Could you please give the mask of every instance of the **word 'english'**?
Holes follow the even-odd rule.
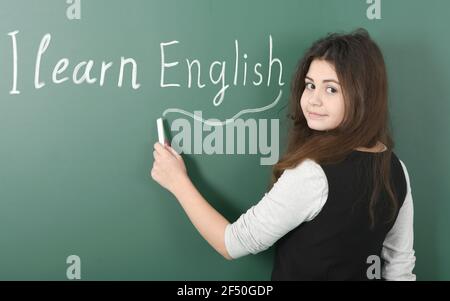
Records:
[[[240,54],[239,40],[235,40],[234,59],[232,67],[232,82],[229,78],[227,72],[229,64],[226,60],[218,61],[213,61],[206,70],[203,70],[202,63],[199,59],[195,59],[185,58],[184,68],[178,66],[180,57],[176,58],[167,56],[166,51],[172,48],[176,48],[180,42],[176,40],[160,44],[161,52],[161,75],[160,88],[176,88],[185,87],[190,88],[195,87],[200,89],[205,87],[205,77],[212,84],[221,87],[213,99],[214,106],[220,106],[224,100],[226,92],[231,86],[236,86],[241,85],[244,87],[248,85],[259,86],[265,84],[269,87],[271,83],[274,70],[277,66],[279,71],[277,85],[280,87],[286,84],[282,81],[283,71],[283,65],[281,60],[273,55],[273,40],[271,35],[269,35],[269,55],[266,63],[257,62],[251,67],[247,61],[248,57],[247,53]],[[168,80],[167,77],[175,78],[174,74],[178,75],[180,72],[184,72],[186,80],[184,83]],[[202,71],[208,72],[208,76],[202,75]],[[195,84],[193,84],[195,74],[196,75]],[[249,66],[252,71],[249,72]],[[166,76],[168,72],[170,76]]]

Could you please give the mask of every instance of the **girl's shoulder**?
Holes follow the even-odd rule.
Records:
[[[291,174],[296,177],[300,176],[304,178],[314,178],[320,180],[321,178],[325,178],[326,180],[326,176],[322,166],[312,159],[306,158],[296,166],[293,168],[285,171],[289,174]]]

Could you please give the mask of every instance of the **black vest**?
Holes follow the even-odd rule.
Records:
[[[369,207],[370,196],[373,189],[373,179],[371,166],[373,157],[380,154],[358,151],[353,151],[341,162],[334,164],[321,165],[328,180],[328,198],[320,213],[313,220],[303,223],[288,233],[275,244],[276,250],[272,276],[272,280],[367,280],[367,270],[372,263],[367,263],[368,256],[378,255],[382,264],[381,252],[384,240],[387,234],[392,227],[398,214],[398,209],[395,213],[395,218],[392,222],[386,223],[386,219],[377,223],[374,229],[370,228]],[[406,195],[406,179],[400,162],[397,156],[392,151],[391,162],[391,184],[401,208]],[[378,216],[389,216],[388,206],[377,206]],[[387,204],[387,193],[383,189],[378,204]]]

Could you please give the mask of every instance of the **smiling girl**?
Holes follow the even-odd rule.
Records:
[[[261,200],[231,224],[205,200],[189,179],[182,157],[168,145],[155,144],[152,178],[175,196],[200,234],[226,259],[234,259],[263,251],[275,244],[276,251],[271,280],[367,280],[372,279],[399,280],[416,280],[413,271],[415,260],[413,245],[413,205],[409,176],[405,165],[393,152],[394,144],[388,126],[388,93],[387,76],[383,56],[379,48],[363,28],[348,34],[331,34],[315,42],[300,61],[292,82],[291,113],[292,124],[286,153],[273,168],[273,185]],[[370,264],[380,262],[380,273]]]

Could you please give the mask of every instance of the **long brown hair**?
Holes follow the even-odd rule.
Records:
[[[386,145],[387,150],[374,156],[372,165],[373,169],[373,190],[369,204],[369,212],[371,228],[375,226],[377,217],[375,213],[380,193],[383,187],[388,194],[388,205],[392,212],[387,221],[392,221],[395,217],[398,206],[397,201],[391,186],[390,173],[390,166],[392,151],[394,144],[389,128],[387,75],[383,56],[378,46],[371,38],[365,29],[360,28],[348,34],[332,33],[314,43],[300,61],[291,84],[290,112],[289,116],[292,122],[289,132],[287,149],[283,157],[273,167],[271,185],[276,182],[284,170],[293,168],[307,158],[311,159],[320,164],[331,164],[340,162],[357,147],[363,147],[372,148],[379,141]],[[300,105],[300,100],[305,87],[305,77],[314,58],[324,60],[334,65],[337,76],[343,91],[345,110],[343,121],[337,128],[326,131],[317,131],[309,128],[307,122]]]

